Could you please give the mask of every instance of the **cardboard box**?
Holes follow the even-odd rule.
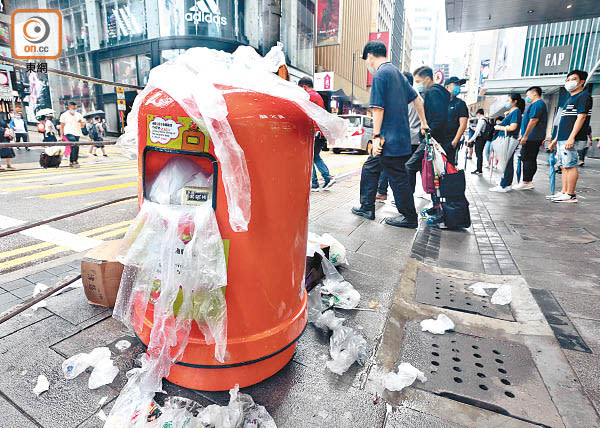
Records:
[[[322,257],[319,253],[315,253],[314,256],[307,256],[306,260],[305,281],[305,286],[308,293],[323,279],[324,275],[321,263]],[[329,246],[320,246],[327,258],[329,257]]]
[[[81,263],[81,274],[85,293],[89,303],[91,304],[109,307],[114,307],[119,287],[124,266],[115,259],[121,244],[123,240],[114,240],[104,242],[88,252]]]

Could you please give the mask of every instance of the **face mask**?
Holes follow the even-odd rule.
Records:
[[[512,105],[510,102],[506,102],[505,104],[505,108],[508,109],[509,109],[513,106]]]
[[[525,99],[526,103],[530,104],[532,102],[531,98],[527,96]]]
[[[376,70],[372,67],[370,66],[369,65],[368,70],[371,74],[375,74],[376,72]]]
[[[452,91],[452,93],[454,96],[458,96],[460,94],[461,90],[461,88],[459,86],[455,86]]]
[[[578,86],[578,83],[574,81],[567,81],[564,86],[566,90],[570,92],[575,90]]]
[[[417,84],[415,88],[417,92],[421,93],[425,91],[426,88],[424,84],[422,82],[421,84]]]

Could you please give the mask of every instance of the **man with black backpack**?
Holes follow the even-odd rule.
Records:
[[[475,150],[477,158],[477,167],[475,171],[471,173],[479,175],[482,174],[483,162],[484,155],[483,154],[486,142],[492,139],[494,129],[485,118],[483,108],[476,111],[477,120],[478,119],[475,131],[472,137],[468,140],[468,144],[475,142]]]

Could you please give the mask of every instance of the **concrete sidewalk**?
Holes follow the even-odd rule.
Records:
[[[546,202],[548,172],[541,154],[535,190],[502,194],[488,192],[488,177],[467,176],[473,226],[467,231],[434,230],[423,225],[417,230],[398,229],[382,224],[384,218],[395,213],[391,205],[381,204],[374,222],[350,215],[350,208],[358,199],[358,174],[352,174],[329,190],[311,194],[310,230],[317,233],[330,232],[347,247],[350,266],[339,271],[361,294],[360,308],[367,309],[370,301],[379,303],[375,310],[337,311],[347,324],[361,332],[368,341],[370,358],[363,368],[355,365],[343,377],[332,374],[324,365],[329,357],[328,336],[309,325],[290,364],[272,378],[243,390],[268,409],[280,428],[311,427],[459,427],[507,426],[600,427],[600,325],[599,244],[600,161],[589,159],[581,172],[579,204],[563,205]],[[0,325],[0,409],[4,411],[3,427],[100,427],[103,423],[96,415],[101,397],[109,397],[103,407],[107,414],[126,381],[125,374],[142,348],[111,316],[110,310],[88,305],[80,288],[49,299],[47,308],[26,312]],[[121,371],[113,384],[92,391],[87,388],[87,373],[69,382],[62,374],[61,365],[65,358],[98,346],[109,346]],[[0,282],[6,308],[30,294],[35,282],[59,282],[77,272],[80,254],[3,276]],[[427,374],[428,382],[415,384],[401,393],[386,393],[379,398],[372,389],[375,372],[392,369],[401,362],[409,362]],[[465,291],[466,286],[478,281],[511,285],[513,300],[509,306],[492,305],[487,297],[477,297]],[[457,324],[454,332],[439,336],[421,332],[417,322],[444,312]],[[165,381],[165,390],[172,395],[188,396],[203,404],[227,404],[228,394],[185,390]],[[50,379],[50,390],[37,397],[31,392],[40,373]],[[132,347],[120,352],[113,344],[124,338]]]

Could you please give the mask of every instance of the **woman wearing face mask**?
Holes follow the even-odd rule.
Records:
[[[508,110],[508,113],[500,125],[496,125],[495,129],[499,131],[499,136],[505,136],[516,140],[519,136],[519,130],[522,118],[522,112],[525,107],[525,102],[520,94],[512,94],[507,97],[507,100],[505,106]],[[499,185],[489,189],[491,191],[504,193],[510,191],[514,174],[514,153],[512,153],[508,161],[503,177],[500,182]]]

